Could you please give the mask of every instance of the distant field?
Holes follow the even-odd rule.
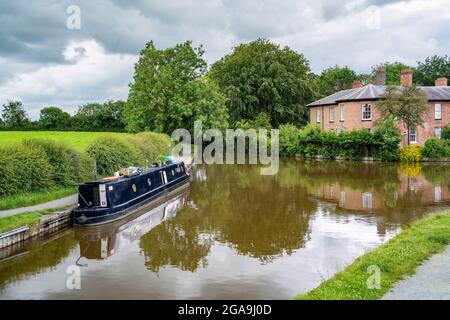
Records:
[[[25,139],[36,138],[50,139],[63,142],[72,147],[78,150],[82,151],[86,150],[90,143],[99,137],[107,135],[123,136],[128,134],[126,133],[118,133],[96,132],[72,132],[50,131],[0,131],[0,145],[17,142],[21,141]]]

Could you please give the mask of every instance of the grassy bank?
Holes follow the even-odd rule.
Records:
[[[99,138],[107,136],[120,137],[127,136],[130,134],[124,133],[91,132],[73,132],[51,131],[0,131],[0,145],[3,145],[20,142],[24,140],[33,139],[49,139],[57,142],[61,142],[79,151],[85,151],[93,142]]]
[[[48,209],[40,211],[28,212],[8,217],[0,218],[0,233],[16,229],[17,228],[28,225],[32,225],[38,223],[43,215],[51,213],[63,209],[61,208],[57,208],[53,209]]]
[[[385,244],[355,260],[350,266],[330,279],[324,282],[317,288],[304,295],[297,296],[296,299],[308,299],[312,300],[325,299],[329,300],[374,299],[379,299],[392,288],[394,284],[408,275],[412,275],[420,264],[434,254],[441,252],[450,242],[450,212],[445,212],[418,221]],[[367,280],[372,274],[368,272],[368,267],[375,265],[381,269],[381,289],[368,289]]]
[[[59,188],[52,188],[41,191],[28,192],[16,194],[14,195],[4,196],[0,198],[0,210],[6,210],[10,209],[30,206],[62,198],[77,193],[76,187],[61,187]]]

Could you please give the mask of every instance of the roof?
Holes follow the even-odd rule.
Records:
[[[368,85],[358,88],[343,90],[313,102],[307,105],[309,107],[336,104],[340,102],[350,101],[367,100],[376,100],[381,98],[385,91],[386,86],[369,84]],[[433,101],[450,101],[450,86],[422,86],[418,87],[427,95],[428,100]]]

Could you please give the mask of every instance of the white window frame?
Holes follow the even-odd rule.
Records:
[[[345,121],[345,111],[344,104],[340,104],[339,107],[340,116],[340,120],[341,122]]]
[[[441,138],[442,128],[440,127],[435,127],[434,132],[435,137],[440,139]]]
[[[417,130],[415,129],[410,129],[409,132],[409,142],[413,144],[417,143]],[[412,137],[413,135],[414,139],[413,141]]]
[[[442,104],[436,103],[435,106],[434,111],[435,109],[435,120],[441,120],[442,118]]]
[[[367,209],[371,209],[373,208],[372,203],[372,193],[370,192],[366,192],[362,194],[362,204],[363,208]]]
[[[321,122],[321,108],[317,108],[316,115],[316,122],[319,123]]]
[[[372,119],[372,106],[369,104],[365,104],[361,106],[361,120],[364,121],[371,121]],[[364,113],[368,111],[364,109],[367,107],[369,108],[369,112],[368,110],[370,116],[367,118],[364,117]]]
[[[334,122],[335,116],[335,109],[334,107],[330,107],[329,110],[330,111],[329,118],[329,122],[332,123]]]

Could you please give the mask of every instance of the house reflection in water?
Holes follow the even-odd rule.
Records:
[[[129,217],[124,220],[95,227],[82,228],[76,229],[76,237],[79,241],[80,249],[80,258],[103,260],[113,255],[119,251],[121,247],[125,247],[138,240],[145,234],[165,220],[174,218],[179,210],[185,206],[188,193],[185,188],[178,196],[156,207],[144,207]]]
[[[341,184],[338,179],[330,183],[326,183],[316,186],[317,189],[311,194],[319,199],[325,200],[336,204],[337,208],[349,211],[372,212],[380,211],[397,206],[402,201],[410,202],[411,201],[417,202],[423,205],[430,205],[444,203],[450,203],[450,192],[447,184],[443,187],[442,183],[437,183],[432,179],[428,180],[421,171],[421,167],[415,170],[408,170],[408,167],[402,165],[397,172],[398,180],[396,185],[391,186],[392,192],[387,196],[386,191],[389,192],[389,186],[379,183],[360,185],[345,182]]]

